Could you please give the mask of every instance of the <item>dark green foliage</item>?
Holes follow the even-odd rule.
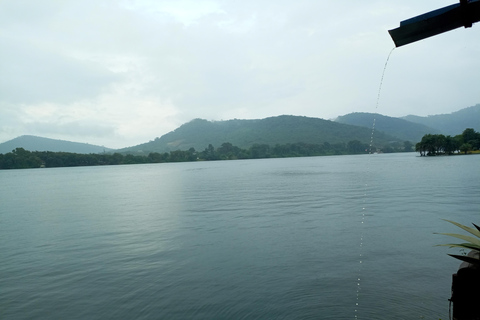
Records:
[[[463,131],[463,133],[454,137],[449,136],[445,136],[442,134],[426,134],[419,143],[416,144],[416,150],[422,156],[426,155],[431,156],[445,154],[452,154],[459,151],[466,153],[472,150],[476,150],[480,149],[480,132],[475,132],[472,128],[468,128]]]
[[[460,151],[466,154],[470,151],[472,150],[472,145],[467,143],[463,143],[465,144],[462,144],[459,148]]]
[[[351,153],[353,154],[364,153],[367,151],[368,151],[368,145],[364,144],[357,140],[352,140],[354,141],[349,141],[347,145],[347,150]]]
[[[217,155],[219,159],[224,160],[246,159],[250,156],[249,155],[247,151],[242,149],[227,142],[222,144],[221,147],[216,150]]]
[[[259,120],[245,120],[211,121],[200,119],[193,120],[168,133],[161,137],[147,143],[117,151],[123,153],[141,153],[146,155],[151,152],[169,152],[175,150],[187,150],[192,147],[198,150],[202,150],[210,144],[216,148],[222,148],[221,159],[228,158],[242,158],[246,155],[238,154],[238,150],[226,150],[226,145],[224,149],[221,144],[226,141],[239,148],[247,150],[255,145],[267,145],[271,146],[302,143],[310,145],[321,145],[325,143],[334,144],[346,144],[350,141],[357,140],[362,144],[368,144],[371,138],[371,128],[365,128],[343,124],[323,119],[297,116],[288,116],[271,117]],[[398,139],[378,131],[375,135],[375,144],[380,147],[386,145],[390,142]]]
[[[209,144],[207,148],[203,151],[202,155],[202,159],[207,160],[218,160],[217,155],[215,152],[215,148],[211,145],[213,144]]]
[[[404,141],[404,151],[407,152],[411,152],[415,151],[413,149],[413,144],[409,141]]]
[[[40,167],[42,164],[42,160],[37,156],[22,148],[18,148],[9,153],[2,155],[0,153],[0,168],[17,168],[21,169],[25,168]]]
[[[475,132],[475,130],[471,128],[468,128],[463,131],[462,135],[463,143],[471,145],[472,150],[479,150],[480,148],[480,132]]]
[[[6,154],[0,154],[0,169],[20,169],[24,168],[57,167],[90,166],[153,163],[175,162],[225,160],[270,158],[297,157],[352,154],[364,154],[375,151],[376,149],[369,150],[369,146],[357,140],[352,140],[347,143],[330,143],[326,142],[322,144],[297,143],[277,144],[272,147],[267,144],[253,144],[249,149],[242,149],[228,142],[223,142],[217,150],[211,143],[202,152],[197,152],[193,147],[185,151],[181,150],[176,150],[164,153],[152,152],[147,155],[139,154],[140,155],[115,153],[111,154],[104,153],[100,154],[82,154],[62,152],[38,151],[33,152],[18,148]],[[395,152],[402,151],[403,147],[396,144],[383,146],[384,152]]]

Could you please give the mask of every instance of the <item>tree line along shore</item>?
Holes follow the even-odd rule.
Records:
[[[273,147],[266,144],[255,144],[247,149],[243,149],[226,142],[216,149],[210,144],[202,151],[197,151],[193,148],[186,150],[177,150],[163,153],[151,152],[146,155],[142,155],[115,153],[96,153],[84,154],[64,152],[38,151],[29,151],[22,148],[17,148],[6,154],[0,154],[0,169],[48,168],[58,167],[90,166],[156,163],[201,161],[224,160],[251,159],[297,157],[357,154],[380,151],[356,140],[352,140],[347,143],[337,143],[331,144],[327,142],[320,144],[296,143],[281,145],[277,144]],[[413,152],[413,145],[408,141],[401,143],[394,143],[388,146],[382,147],[382,152]]]
[[[298,143],[270,146],[266,144],[255,144],[247,149],[242,149],[226,142],[216,149],[210,144],[202,151],[197,151],[193,148],[184,151],[178,150],[162,153],[152,152],[147,155],[141,155],[114,153],[85,154],[64,152],[38,151],[29,151],[22,148],[17,148],[6,154],[0,154],[0,169],[18,169],[87,166],[159,163],[225,160],[275,158],[338,155],[374,153],[378,151],[383,153],[400,152],[413,152],[413,145],[408,141],[393,143],[378,150],[357,140],[353,140],[346,143],[339,143],[331,144],[327,142],[320,145],[316,144]],[[449,136],[426,134],[420,142],[415,145],[415,150],[423,156],[430,156],[443,154],[466,153],[480,149],[480,133],[468,128],[461,134],[453,137]]]
[[[415,145],[415,150],[423,156],[450,155],[460,153],[466,154],[473,151],[478,151],[480,148],[480,133],[471,128],[467,128],[460,134],[453,137],[448,135],[446,136],[442,134],[427,134],[423,136],[420,142]]]

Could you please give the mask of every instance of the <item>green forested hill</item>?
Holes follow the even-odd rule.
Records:
[[[120,152],[167,152],[177,150],[186,150],[193,148],[199,151],[204,150],[210,143],[216,148],[220,147],[223,143],[228,142],[240,148],[248,148],[255,144],[266,144],[271,146],[302,142],[302,143],[317,144],[330,143],[328,144],[345,143],[354,140],[369,144],[371,136],[371,129],[354,126],[321,119],[298,116],[289,116],[286,115],[255,120],[247,120],[209,121],[201,119],[195,119],[181,126],[175,130],[147,143],[132,147],[118,150]],[[379,146],[398,139],[377,131],[375,135],[375,144]]]
[[[375,130],[384,132],[385,133],[396,137],[402,140],[407,140],[413,142],[419,142],[425,134],[438,134],[440,131],[422,124],[411,122],[403,119],[385,116],[384,115],[368,113],[352,113],[343,116],[339,116],[336,120],[338,122],[347,124],[360,126],[368,128],[372,128],[374,117],[375,119]]]
[[[441,133],[445,135],[456,135],[462,132],[466,128],[471,128],[476,131],[480,131],[480,104],[462,109],[458,111],[448,114],[430,115],[432,116],[423,117],[412,115],[401,118],[412,122],[425,125],[438,130]]]
[[[26,150],[33,151],[71,152],[84,154],[93,153],[100,153],[106,151],[110,151],[111,149],[100,146],[83,143],[74,142],[40,137],[28,135],[24,135],[5,142],[0,144],[0,154],[8,153],[17,148],[22,148]]]
[[[480,131],[480,104],[451,113],[426,117],[410,116],[402,118],[396,118],[370,113],[354,113],[338,117],[336,121],[298,116],[281,116],[252,120],[245,120],[209,121],[201,119],[195,119],[164,135],[152,141],[124,149],[114,150],[99,146],[87,144],[32,136],[22,136],[0,144],[0,154],[8,153],[17,148],[34,151],[70,152],[83,154],[107,152],[114,152],[142,154],[146,155],[151,152],[169,152],[179,150],[188,150],[193,148],[197,151],[204,151],[210,144],[215,148],[220,148],[222,144],[228,142],[234,146],[244,149],[248,149],[255,145],[267,145],[271,147],[292,144],[308,144],[310,149],[323,145],[323,149],[338,152],[359,152],[365,145],[369,146],[372,130],[373,119],[376,118],[374,141],[374,147],[380,148],[384,152],[401,151],[410,149],[402,146],[404,141],[417,142],[426,134],[433,134],[456,135],[468,128],[472,128],[476,131]]]

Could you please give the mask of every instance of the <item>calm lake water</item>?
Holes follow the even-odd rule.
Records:
[[[450,219],[465,224],[478,223],[480,215],[480,156],[420,157],[413,153],[161,164],[0,171],[0,319],[406,319],[448,319],[451,278],[460,263],[445,254],[459,250],[433,246],[456,241],[433,232],[463,232],[441,219]]]

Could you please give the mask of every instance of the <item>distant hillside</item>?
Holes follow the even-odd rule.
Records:
[[[438,130],[440,133],[453,136],[462,133],[467,128],[472,128],[476,131],[480,131],[480,104],[470,107],[448,114],[433,115],[425,117],[411,115],[401,118],[416,123],[425,125]]]
[[[369,128],[371,129],[373,124],[373,119],[375,119],[375,130],[384,132],[385,133],[397,137],[402,140],[407,140],[413,142],[419,142],[424,135],[429,133],[434,134],[440,134],[439,130],[431,128],[425,125],[411,122],[403,119],[385,116],[384,115],[368,113],[352,113],[343,116],[339,116],[336,120],[337,122]]]
[[[30,151],[43,151],[64,152],[81,153],[85,154],[92,153],[100,153],[106,151],[110,151],[111,149],[100,146],[92,145],[84,143],[73,142],[46,138],[28,135],[24,135],[0,144],[0,153],[4,154],[10,152],[16,148],[23,148]]]
[[[353,140],[358,140],[363,143],[370,143],[371,130],[365,128],[343,124],[327,120],[297,116],[287,116],[270,117],[270,118],[254,120],[247,120],[209,121],[201,119],[195,119],[181,126],[175,130],[147,143],[128,148],[117,150],[119,152],[167,152],[177,150],[187,150],[192,147],[201,152],[211,143],[216,149],[223,143],[228,142],[238,147],[247,149],[255,144],[267,144],[271,146],[300,142],[313,144],[334,143],[347,143]],[[376,143],[381,144],[389,141],[398,139],[379,132],[375,138]]]

